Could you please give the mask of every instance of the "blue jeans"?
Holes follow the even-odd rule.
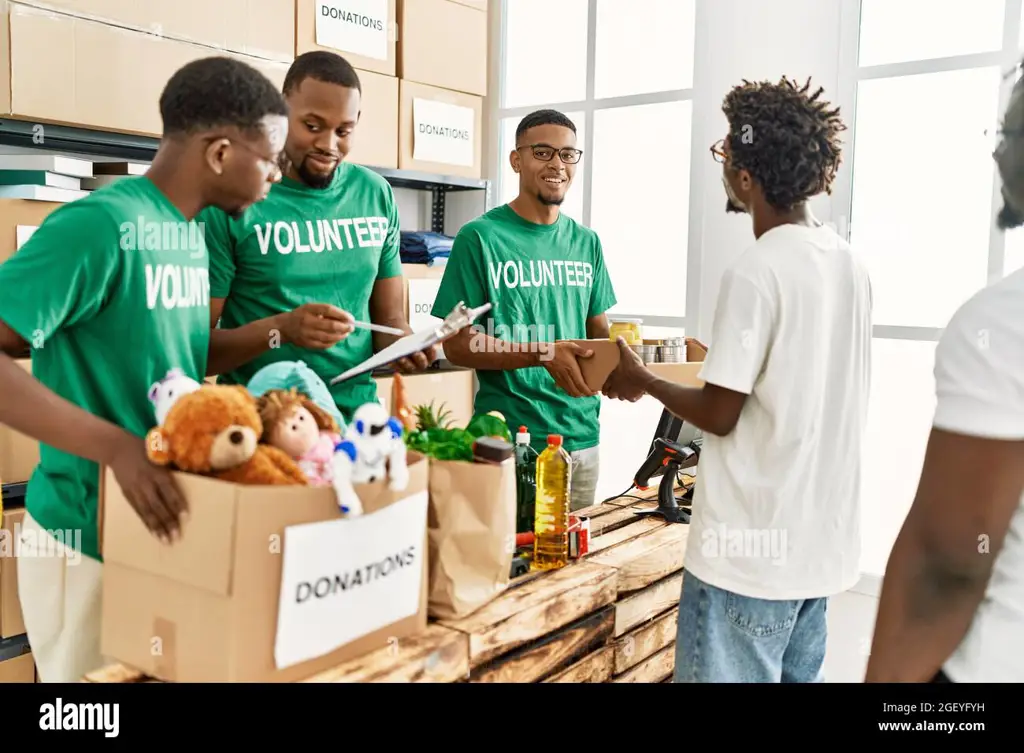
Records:
[[[686,571],[684,578],[678,618],[674,683],[797,683],[822,682],[827,632],[826,618],[827,598],[782,601],[766,600],[742,596],[707,584]]]

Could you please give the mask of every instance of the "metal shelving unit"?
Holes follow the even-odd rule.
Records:
[[[0,119],[0,144],[47,151],[83,154],[112,159],[152,161],[160,142],[156,138],[59,125],[43,124],[12,119]],[[492,181],[404,170],[368,166],[387,180],[393,187],[430,191],[432,198],[431,231],[444,233],[446,196],[448,192],[485,191],[485,206],[491,206]]]

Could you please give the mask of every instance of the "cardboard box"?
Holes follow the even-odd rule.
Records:
[[[439,412],[442,408],[450,413],[449,417],[454,427],[465,428],[473,416],[473,405],[475,393],[474,371],[466,369],[430,372],[410,375],[401,375],[404,383],[407,403],[414,412],[417,406],[428,405],[433,401],[435,411]],[[389,392],[388,399],[389,409],[393,410]]]
[[[174,474],[191,508],[179,542],[167,547],[150,534],[124,497],[108,469],[101,478],[101,534],[104,569],[101,653],[162,680],[182,682],[288,682],[298,680],[425,630],[427,612],[427,459],[409,452],[410,483],[405,492],[391,492],[382,481],[356,488],[367,514],[356,519],[341,519],[332,488],[242,486],[196,475]]]
[[[703,362],[707,354],[707,347],[693,338],[686,338],[687,358],[687,363],[656,363],[648,364],[648,369],[660,377],[684,386],[701,387],[705,384],[698,376],[703,366]]]
[[[593,354],[590,358],[578,359],[583,378],[589,389],[600,392],[607,379],[619,364],[621,354],[617,343],[608,339],[572,340],[581,348],[593,350]]]
[[[35,663],[28,643],[23,635],[16,638],[0,641],[0,684],[13,683],[33,683],[37,682]]]
[[[391,414],[392,403],[391,399],[394,380],[392,376],[380,376],[374,378],[377,386],[378,396],[387,411]]]
[[[447,0],[398,0],[399,35],[398,56],[398,76],[405,80],[480,96],[487,96],[488,70],[488,17],[485,9],[481,10],[470,3]]]
[[[0,263],[11,257],[20,245],[19,241],[24,242],[33,230],[39,226],[48,215],[63,204],[52,202],[48,202],[20,199],[0,199]]]
[[[295,0],[295,56],[314,50],[324,50],[340,54],[357,69],[375,72],[389,76],[396,76],[396,0],[360,0],[356,3],[339,0]]]
[[[215,48],[281,62],[291,62],[294,54],[294,11],[293,0],[144,0],[18,0],[27,5],[137,30],[175,40],[197,43]]]
[[[404,285],[404,294],[403,309],[407,320],[415,332],[417,328],[413,321],[413,314],[417,319],[422,315],[430,312],[446,267],[431,267],[425,264],[402,264],[402,269]],[[410,300],[410,288],[412,288],[413,298],[412,305],[417,311],[411,311]],[[429,306],[428,311],[422,310]]]
[[[17,551],[16,537],[24,520],[25,508],[16,508],[12,509],[4,509],[2,527],[0,531],[0,638],[6,639],[25,634],[26,630],[19,598],[16,555]]]
[[[394,77],[367,71],[358,71],[362,90],[360,122],[351,136],[352,146],[346,160],[368,166],[387,168],[398,168],[399,80]]]
[[[211,48],[14,3],[0,2],[0,38],[9,42],[0,46],[0,113],[19,119],[159,137],[163,128],[159,113],[159,96],[172,74],[190,61],[219,54],[237,58],[259,70],[278,86],[282,86],[289,64],[228,52],[219,52]]]
[[[0,482],[7,484],[28,482],[40,460],[39,442],[0,423]],[[19,359],[15,362],[31,374],[31,359]]]
[[[408,81],[400,80],[399,142],[399,168],[448,175],[479,179],[482,173],[482,145],[483,101],[481,97]]]

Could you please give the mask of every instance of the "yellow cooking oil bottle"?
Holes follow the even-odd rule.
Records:
[[[553,570],[567,565],[569,561],[569,517],[571,486],[571,457],[562,445],[562,436],[553,434],[548,436],[548,446],[537,458],[534,533],[534,554],[532,568],[538,570]]]

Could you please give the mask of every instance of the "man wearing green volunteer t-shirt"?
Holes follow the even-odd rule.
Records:
[[[157,420],[148,390],[174,367],[199,382],[218,364],[232,368],[264,336],[252,329],[214,338],[210,333],[208,263],[202,230],[192,219],[209,204],[235,213],[262,199],[279,173],[277,164],[287,125],[285,102],[272,83],[256,70],[234,59],[215,57],[191,62],[173,75],[159,99],[164,136],[147,175],[126,178],[54,210],[0,271],[0,422],[39,441],[41,460],[29,483],[19,549],[18,579],[22,612],[40,679],[44,682],[74,682],[103,664],[100,648],[102,569],[98,536],[99,465],[107,466],[146,527],[165,542],[177,537],[187,507],[169,472],[148,462],[143,436]],[[31,355],[31,377],[10,359]]]
[[[545,109],[526,116],[518,126],[510,163],[521,181],[517,198],[464,225],[456,236],[432,312],[441,318],[460,301],[474,307],[490,302],[493,306],[486,319],[444,343],[446,357],[455,364],[476,369],[480,388],[475,399],[475,413],[500,411],[513,431],[525,424],[538,451],[543,450],[549,434],[560,434],[573,462],[571,509],[576,510],[593,504],[599,468],[598,458],[600,397],[586,386],[577,360],[593,354],[566,340],[609,338],[606,311],[617,302],[597,234],[559,212],[582,153],[576,146],[576,127],[564,114]]]
[[[291,113],[285,152],[287,163],[282,181],[273,187],[267,199],[235,220],[212,208],[204,214],[210,255],[211,323],[227,331],[305,304],[313,304],[347,318],[378,323],[411,333],[404,311],[404,288],[399,251],[399,219],[392,187],[373,170],[344,161],[360,116],[361,87],[357,73],[343,57],[326,51],[314,51],[296,57],[285,79],[284,94]],[[274,342],[269,351],[220,378],[222,382],[246,384],[263,366],[279,361],[302,361],[326,383],[395,341],[398,337],[358,328],[341,343],[320,335]],[[342,417],[349,422],[358,406],[378,400],[375,380],[369,372],[329,388]],[[398,362],[399,371],[423,370],[437,358],[435,347]]]

